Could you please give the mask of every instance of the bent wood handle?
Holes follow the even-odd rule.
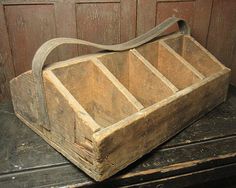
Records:
[[[127,42],[119,44],[113,45],[103,45],[90,42],[78,39],[68,38],[55,38],[48,41],[43,44],[37,51],[34,56],[32,63],[32,73],[35,81],[36,87],[35,85],[37,99],[39,104],[38,109],[38,118],[39,124],[48,130],[50,130],[50,124],[48,115],[44,89],[43,82],[43,77],[42,73],[44,64],[47,57],[55,48],[63,44],[76,44],[89,46],[94,47],[105,50],[114,51],[122,51],[137,47],[150,41],[158,36],[162,33],[167,29],[176,23],[178,24],[180,32],[184,34],[190,34],[190,29],[188,25],[185,20],[179,18],[171,17],[160,24],[150,30],[146,33],[135,38]]]

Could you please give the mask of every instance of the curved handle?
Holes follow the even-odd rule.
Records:
[[[163,22],[146,33],[135,38],[127,42],[119,44],[113,45],[103,45],[90,42],[78,39],[68,38],[55,38],[48,41],[43,44],[37,51],[34,56],[32,63],[32,72],[36,85],[36,93],[39,105],[38,114],[39,124],[48,130],[50,130],[50,126],[45,97],[43,82],[42,70],[47,57],[55,48],[63,44],[77,44],[89,46],[94,47],[105,50],[114,51],[122,51],[137,47],[150,41],[158,36],[162,33],[167,29],[176,23],[178,23],[179,29],[181,33],[186,34],[190,34],[190,29],[188,25],[185,20],[178,18],[174,17],[170,17]]]

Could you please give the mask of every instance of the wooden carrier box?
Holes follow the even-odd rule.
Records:
[[[140,46],[140,40],[131,42],[136,47],[129,50],[121,51],[126,48],[130,48],[129,43],[122,48],[116,47],[120,52],[101,53],[79,57],[49,65],[37,73],[37,69],[43,68],[43,63],[52,49],[63,43],[79,43],[96,46],[95,44],[85,42],[80,40],[54,39],[43,46],[37,52],[33,61],[33,71],[26,72],[13,79],[10,83],[13,103],[15,112],[18,117],[52,146],[91,177],[98,181],[104,180],[125,167],[173,136],[201,115],[207,112],[226,99],[230,70],[224,66],[186,32],[179,32]],[[164,21],[165,25],[155,29],[161,32],[174,23],[172,19],[171,25]],[[115,50],[110,46],[96,45],[97,47]],[[150,33],[143,36],[145,42],[151,38]],[[183,24],[182,20],[176,21]]]

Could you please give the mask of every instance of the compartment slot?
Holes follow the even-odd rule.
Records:
[[[144,108],[144,106],[138,101],[137,100],[126,88],[122,85],[110,71],[105,67],[101,61],[96,58],[93,58],[92,60],[95,65],[103,72],[112,83],[116,86],[118,90],[124,94],[129,101],[133,104],[136,109],[140,111],[140,110]]]
[[[190,85],[196,83],[196,82],[205,78],[205,76],[201,73],[194,67],[189,63],[182,57],[178,54],[164,42],[160,42],[160,46],[159,47],[161,52],[163,51],[165,52],[163,54],[167,53],[169,58],[169,60],[166,56],[166,62],[163,61],[165,61],[165,57],[162,61],[159,62],[166,63],[169,68],[171,68],[171,65],[168,63],[175,62],[176,64],[172,69],[173,73],[180,74],[180,75],[183,74],[187,76],[185,77],[178,77],[177,81],[184,82],[185,82],[186,86],[184,88],[190,84],[188,83],[192,83]],[[186,80],[189,79],[191,80]],[[160,56],[161,59],[161,55]],[[165,70],[164,68],[163,70]]]
[[[142,61],[138,58],[131,52],[122,52],[109,54],[105,56],[98,58],[109,71],[118,79],[120,83],[124,85],[133,96],[145,107],[147,107],[166,98],[174,93],[165,83],[144,65]]]
[[[206,77],[218,72],[224,68],[218,60],[212,56],[209,52],[190,36],[189,36],[182,35],[177,37],[164,40],[164,42],[189,63],[194,67],[201,73]]]
[[[137,51],[145,58],[162,74],[172,83],[180,90],[185,88],[193,84],[198,82],[203,76],[192,66],[188,63],[171,49],[170,47],[165,44],[161,42],[153,42],[137,48]]]
[[[75,112],[80,112],[79,116],[83,119],[87,119],[85,120],[89,123],[88,125],[91,129],[95,131],[101,129],[101,128],[91,117],[85,110],[72,95],[68,90],[62,83],[58,78],[52,71],[48,70],[45,72],[44,73],[44,77],[48,78],[47,79],[52,81],[53,79],[54,86],[65,98],[73,109],[74,109]]]
[[[175,93],[180,90],[174,85],[158,70],[143,57],[137,50],[134,49],[130,51],[137,57],[137,58],[141,60],[146,67],[154,74],[164,82],[171,90]]]
[[[119,121],[138,111],[133,105],[113,84],[101,71],[92,61],[85,61],[52,70],[56,77],[61,81],[64,86],[72,95],[83,107],[94,120],[102,127],[106,127]]]

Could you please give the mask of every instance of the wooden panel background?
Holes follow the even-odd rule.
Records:
[[[236,24],[235,20],[236,16],[236,0],[59,0],[2,0],[0,6],[0,100],[6,99],[10,97],[9,86],[9,80],[23,72],[30,69],[33,56],[39,46],[44,42],[51,38],[58,37],[69,37],[78,38],[98,43],[109,44],[121,43],[144,33],[170,16],[182,17],[188,21],[192,29],[192,34],[202,45],[206,47],[223,63],[232,69],[232,83],[236,86]],[[72,57],[83,54],[92,53],[97,49],[80,46],[75,46],[69,45],[61,47],[51,54],[47,61],[48,63]],[[175,31],[176,27],[172,27],[168,32]]]

